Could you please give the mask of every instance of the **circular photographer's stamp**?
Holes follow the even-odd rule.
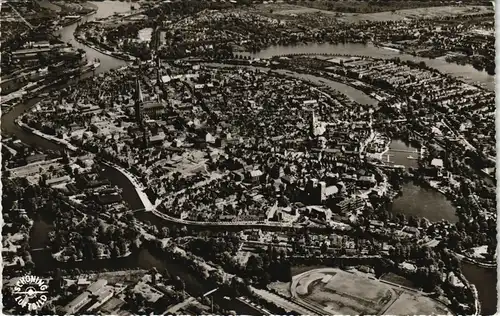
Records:
[[[46,281],[37,276],[27,275],[20,278],[16,283],[13,290],[13,293],[15,300],[20,307],[26,308],[30,311],[37,310],[41,309],[47,300],[47,290],[48,286]]]

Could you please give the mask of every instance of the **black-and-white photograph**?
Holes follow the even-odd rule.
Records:
[[[497,212],[495,72],[495,1],[477,0],[0,0],[1,96],[2,315],[307,315],[460,315],[487,316],[497,314]]]

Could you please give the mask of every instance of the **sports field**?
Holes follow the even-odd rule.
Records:
[[[446,307],[439,303],[427,297],[423,296],[412,295],[408,293],[402,293],[398,298],[389,308],[384,314],[391,315],[449,315],[450,313]]]
[[[423,315],[450,314],[446,307],[416,291],[412,291],[401,288],[396,284],[385,283],[365,275],[352,273],[332,268],[324,268],[306,272],[294,277],[290,290],[293,298],[317,311],[321,310],[326,314],[346,315],[365,314],[388,314],[395,315],[418,314]]]

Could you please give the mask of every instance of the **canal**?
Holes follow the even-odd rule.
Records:
[[[476,286],[478,293],[482,309],[481,312],[482,315],[497,315],[497,305],[498,301],[497,294],[497,283],[498,277],[496,268],[486,268],[466,262],[461,262],[461,268],[463,273],[467,280]]]
[[[139,252],[128,257],[117,260],[100,260],[96,262],[81,264],[78,268],[85,269],[94,269],[107,267],[111,269],[122,268],[149,268],[154,266],[160,269],[167,268],[172,275],[178,275],[186,281],[186,289],[194,294],[206,291],[206,286],[189,273],[184,266],[156,257],[144,249]],[[269,57],[273,55],[296,53],[331,53],[365,55],[375,57],[399,57],[403,59],[408,58],[403,54],[398,54],[384,49],[357,44],[333,45],[322,44],[297,47],[272,47],[257,53],[255,57]],[[496,278],[495,269],[486,269],[463,262],[464,275],[478,288],[484,315],[493,314],[496,310]],[[15,119],[38,102],[40,98],[35,98],[13,108],[10,112],[2,116],[1,123],[2,130],[14,135],[25,143],[44,149],[60,150],[61,146],[52,143],[25,131],[13,123]],[[402,195],[409,198],[401,201],[393,209],[403,211],[413,208],[416,215],[443,209],[446,199],[443,195],[411,187]],[[74,38],[73,33],[77,25],[73,24],[58,31],[62,39],[85,51],[89,60],[100,59],[101,65],[95,73],[105,72],[123,66],[125,62],[106,55],[77,42]],[[472,80],[483,82],[493,87],[494,78],[469,66],[461,66],[447,63],[441,60],[431,60],[423,59],[431,66],[435,67],[444,72],[448,72],[457,76],[469,76]],[[124,191],[123,195],[133,209],[142,208],[142,203],[130,182],[119,172],[111,168],[104,166],[104,173],[112,183],[121,187]],[[124,12],[130,10],[131,4],[127,2],[110,1],[90,2],[98,8],[97,14],[85,17],[84,21],[111,15],[117,12]],[[32,231],[31,244],[33,248],[43,247],[47,241],[47,234],[53,227],[46,221],[38,218]],[[58,266],[47,251],[38,251],[31,254],[36,266],[41,271],[48,271]],[[215,295],[218,304],[228,309],[233,309],[239,314],[260,314],[254,310],[238,302],[228,302]],[[454,212],[447,205],[439,217],[447,216],[452,222]],[[416,204],[420,205],[422,201],[427,201],[431,195],[434,199],[427,207],[419,208]],[[374,101],[366,98],[359,103],[370,103]],[[412,56],[408,56],[413,60],[420,60]],[[352,91],[346,91],[351,95]]]
[[[147,249],[141,249],[127,257],[115,259],[107,259],[81,262],[67,263],[58,262],[52,258],[49,249],[32,251],[31,255],[35,266],[35,273],[38,275],[44,275],[53,271],[57,268],[68,271],[68,270],[77,269],[83,273],[87,272],[108,270],[113,271],[133,269],[148,269],[155,268],[161,273],[166,269],[171,276],[178,277],[184,281],[188,293],[194,297],[198,297],[214,288],[214,286],[208,282],[195,276],[186,266],[172,260],[163,256],[155,255]],[[227,310],[233,310],[242,315],[257,315],[260,313],[251,307],[233,298],[229,300],[224,298],[223,294],[215,292],[212,296],[215,303]],[[32,230],[32,234],[29,245],[33,248],[46,246],[48,243],[48,234],[53,227],[44,220],[42,219],[36,221]]]

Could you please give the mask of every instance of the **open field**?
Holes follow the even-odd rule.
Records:
[[[372,280],[365,278],[358,278],[360,277],[352,278],[347,275],[339,275],[333,278],[326,284],[325,288],[333,292],[335,292],[345,296],[351,296],[368,301],[377,302],[381,300],[387,293],[387,288],[378,284]]]
[[[322,268],[303,273],[294,277],[290,289],[292,297],[314,310],[322,309],[325,314],[391,314],[395,315],[414,314],[423,314],[427,315],[440,314],[449,314],[447,308],[439,303],[414,291],[403,291],[373,278],[351,273],[336,268]]]
[[[397,275],[393,273],[386,273],[388,274],[384,274],[380,279],[397,284],[407,287],[412,288],[414,288],[414,283],[409,280],[401,276]]]
[[[427,297],[421,296],[413,295],[409,293],[404,293],[399,296],[399,298],[383,313],[389,315],[446,315],[450,313],[443,305]]]

